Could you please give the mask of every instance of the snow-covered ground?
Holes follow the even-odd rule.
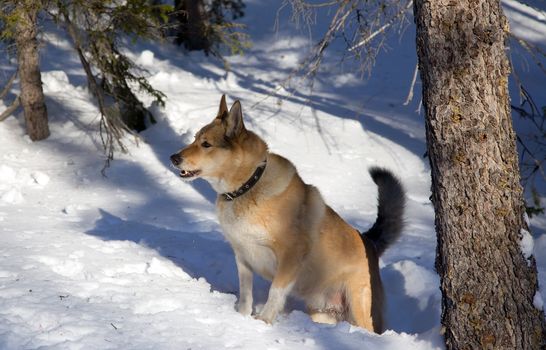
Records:
[[[382,54],[371,77],[364,82],[350,72],[336,70],[334,57],[329,57],[312,93],[303,89],[288,95],[279,85],[308,51],[308,35],[285,22],[278,33],[273,29],[277,6],[276,2],[248,0],[246,18],[254,45],[244,56],[228,58],[232,69],[227,74],[219,62],[198,54],[187,55],[172,46],[141,43],[129,48],[133,58],[149,71],[151,83],[168,96],[165,109],[153,108],[159,123],[144,132],[138,144],[128,138],[129,154],[119,154],[103,178],[100,172],[104,162],[96,130],[98,112],[69,43],[53,29],[46,33],[42,59],[43,77],[52,134],[47,140],[32,144],[26,136],[21,112],[0,123],[0,349],[212,349],[229,348],[252,349],[441,349],[439,279],[434,271],[435,241],[429,179],[422,116],[415,112],[419,103],[419,90],[411,104],[404,106],[416,61],[412,26],[402,38],[390,37],[391,52]],[[408,191],[407,227],[402,238],[381,259],[381,272],[386,291],[387,332],[379,336],[342,322],[336,326],[314,324],[303,311],[300,302],[293,300],[273,327],[234,311],[238,283],[233,253],[222,236],[213,207],[215,195],[206,182],[183,183],[169,166],[168,156],[191,140],[196,131],[215,116],[221,94],[227,94],[229,103],[241,98],[247,126],[265,138],[271,149],[295,162],[304,180],[317,186],[329,204],[356,227],[365,230],[375,220],[377,192],[365,169],[373,165],[385,166],[400,175]],[[514,31],[538,44],[546,45],[546,23],[536,12],[526,12],[507,1]],[[534,219],[535,253],[539,266],[541,286],[546,286],[546,218]],[[269,283],[256,278],[255,297],[258,307],[265,302]],[[528,72],[519,73],[538,83],[537,70],[530,64]],[[546,95],[535,98],[546,105]],[[275,89],[279,95],[267,97]]]

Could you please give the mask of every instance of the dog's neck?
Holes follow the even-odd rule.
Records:
[[[237,198],[241,196],[252,189],[258,182],[262,176],[265,170],[267,163],[267,159],[265,159],[256,169],[247,181],[236,190],[234,191],[221,193],[221,196],[227,201],[232,201]]]
[[[203,177],[211,186],[217,194],[223,193],[227,191],[226,189],[230,187],[228,183],[223,179],[221,178]]]
[[[242,166],[236,167],[236,173],[230,173],[229,175],[218,177],[203,177],[213,188],[219,195],[226,193],[232,193],[238,191],[247,184],[252,187],[256,183],[249,184],[248,182],[255,176],[261,177],[262,173],[256,175],[257,169],[264,166],[267,160],[265,154],[260,161],[255,161],[249,166]]]

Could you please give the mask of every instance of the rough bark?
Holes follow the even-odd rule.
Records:
[[[436,267],[441,279],[442,303],[442,322],[447,349],[543,349],[545,336],[544,312],[533,307],[533,298],[537,290],[537,274],[534,258],[525,259],[519,246],[522,230],[528,230],[524,217],[524,205],[520,183],[515,138],[511,122],[510,107],[507,85],[509,66],[505,52],[505,39],[509,29],[498,0],[416,0],[414,9],[417,28],[417,47],[426,116],[426,135],[432,175],[432,197],[436,215],[435,221],[438,241]]]
[[[23,1],[18,2],[18,15],[15,33],[19,71],[21,92],[20,96],[25,118],[27,133],[32,141],[36,141],[44,139],[49,136],[48,118],[42,86],[41,75],[39,65],[39,54],[37,36],[37,6],[30,5]]]

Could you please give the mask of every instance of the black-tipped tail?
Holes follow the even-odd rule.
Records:
[[[376,221],[372,227],[365,233],[366,237],[374,243],[378,257],[393,243],[399,238],[404,225],[404,213],[406,198],[404,189],[399,179],[389,171],[385,169],[377,167],[371,167],[369,172],[373,180],[378,185],[378,216]]]

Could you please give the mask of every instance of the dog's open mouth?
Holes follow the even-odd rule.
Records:
[[[191,170],[193,171],[187,170],[181,170],[179,174],[180,176],[181,177],[186,179],[191,178],[198,175],[201,171],[199,170]]]

